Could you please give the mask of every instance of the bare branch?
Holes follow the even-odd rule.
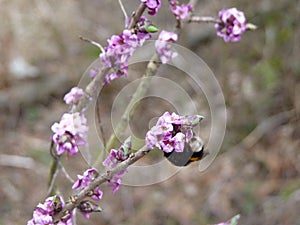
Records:
[[[75,207],[76,208],[79,203],[86,198],[88,194],[98,186],[105,182],[110,180],[115,174],[123,170],[125,170],[131,165],[149,153],[150,149],[149,149],[145,146],[144,146],[135,153],[134,153],[126,160],[118,164],[115,168],[111,169],[108,169],[97,177],[90,185],[81,191],[76,195],[70,197],[71,201],[67,202],[63,210],[56,215],[54,217],[54,221],[57,222],[65,215],[72,211]]]
[[[133,14],[132,18],[129,25],[128,29],[133,29],[138,21],[142,15],[146,8],[145,4],[143,3],[141,3],[138,8],[136,12],[134,13]]]
[[[111,69],[109,68],[102,68],[104,69],[100,70],[98,74],[92,80],[87,86],[85,90],[86,95],[82,96],[82,97],[77,105],[74,106],[71,111],[72,113],[77,112],[81,112],[82,110],[87,108],[90,102],[91,98],[95,98],[99,93],[99,87],[102,87],[103,85],[104,77],[108,72]]]
[[[66,170],[64,166],[63,166],[61,162],[59,162],[61,169],[66,178],[71,182],[69,183],[74,183],[75,182]]]
[[[114,146],[116,144],[117,138],[126,128],[133,115],[134,110],[133,107],[136,107],[138,103],[137,103],[139,99],[141,99],[146,93],[151,83],[151,77],[155,75],[160,65],[159,60],[158,54],[154,54],[151,59],[147,66],[145,73],[142,78],[142,80],[136,90],[131,99],[122,116],[115,129],[113,134],[110,137],[105,148],[106,152],[110,151]],[[96,168],[101,163],[102,157],[98,157],[98,158],[94,164]]]

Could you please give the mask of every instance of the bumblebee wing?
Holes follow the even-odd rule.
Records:
[[[176,152],[174,151],[170,153],[164,153],[164,156],[173,164],[177,166],[185,166],[189,164],[190,162],[190,158],[195,154],[192,150],[190,145],[187,143],[186,142],[184,148],[183,152]]]

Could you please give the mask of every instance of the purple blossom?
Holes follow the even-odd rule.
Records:
[[[118,165],[117,164],[127,159],[129,156],[131,149],[131,139],[129,136],[120,147],[118,150],[112,149],[110,152],[110,153],[107,158],[103,161],[103,165],[107,167],[114,168]],[[112,186],[113,188],[112,194],[113,193],[114,195],[119,188],[122,182],[122,177],[125,173],[126,172],[125,170],[121,170],[121,171],[114,175],[110,181],[108,182],[108,186]]]
[[[171,50],[171,45],[170,47],[169,43],[173,43],[177,41],[178,37],[178,36],[176,33],[170,32],[163,30],[159,35],[158,40],[155,41],[155,46],[156,50],[160,57],[161,62],[164,64],[166,63],[177,55],[177,53]]]
[[[121,162],[123,161],[127,158],[129,157],[127,156],[125,156],[123,152],[118,150],[112,149],[109,154],[107,158],[103,161],[103,165],[105,166],[109,166],[109,167],[113,168],[118,164],[116,163]]]
[[[146,137],[146,144],[148,148],[152,149],[156,147],[162,150],[167,153],[169,153],[173,151],[178,152],[183,152],[184,148],[184,143],[189,140],[193,137],[193,133],[192,128],[200,123],[203,117],[198,115],[192,116],[180,116],[175,113],[170,114],[169,112],[165,112],[158,120],[155,126],[154,126],[147,132]]]
[[[137,36],[138,37],[140,46],[142,46],[146,40],[150,39],[151,38],[151,34],[149,32],[148,34],[147,27],[153,24],[152,23],[152,22],[145,17],[143,15],[136,24],[135,28]]]
[[[231,8],[229,9],[224,9],[219,12],[219,17],[220,23],[215,24],[216,31],[218,36],[223,37],[224,41],[227,42],[236,42],[240,40],[242,35],[246,30],[247,29],[246,20],[245,16],[243,12],[239,11],[235,8]]]
[[[99,72],[99,68],[91,68],[89,72],[89,76],[92,78],[94,78]]]
[[[127,159],[131,150],[131,137],[128,137],[120,147],[118,150],[112,149],[109,154],[107,158],[103,161],[102,165],[108,167],[112,168],[116,167],[117,164]]]
[[[75,113],[65,113],[62,117],[59,123],[54,123],[51,128],[51,130],[55,133],[52,137],[52,139],[57,146],[56,149],[58,155],[59,155],[63,154],[66,150],[67,153],[71,155],[75,155],[78,151],[78,146],[82,146],[86,144],[85,137],[88,130],[87,123],[86,119],[84,115],[77,112]]]
[[[90,184],[98,175],[98,171],[94,168],[92,168],[87,170],[82,174],[84,175],[77,175],[77,181],[73,184],[72,189],[77,189],[81,190],[90,185]],[[103,193],[100,189],[99,187],[96,187],[91,194],[90,197],[95,200],[100,200],[102,197]]]
[[[188,4],[182,4],[181,6],[177,5],[171,6],[171,10],[178,20],[182,20],[186,19],[190,11],[191,13],[192,9],[192,5]]]
[[[103,52],[100,54],[100,58],[101,62],[105,67],[113,69],[113,72],[105,76],[105,82],[107,85],[111,81],[117,78],[128,74],[128,65],[129,59],[132,55],[138,46],[142,46],[145,40],[149,39],[152,35],[147,35],[143,33],[134,33],[131,31],[126,29],[119,35],[113,35],[108,41],[108,46],[105,47]]]
[[[122,176],[124,175],[126,171],[124,170],[121,171],[113,176],[111,180],[108,182],[108,186],[113,187],[112,193],[115,194],[118,190],[122,183]]]
[[[33,218],[27,222],[27,225],[54,225],[53,216],[58,213],[64,208],[65,204],[63,200],[60,196],[53,196],[48,198],[47,198],[43,204],[39,203],[33,213]],[[63,225],[71,225],[72,223],[72,213],[69,214],[63,219],[58,223],[56,224]]]
[[[84,94],[84,92],[81,88],[77,87],[73,87],[64,97],[64,102],[65,100],[66,104],[77,104],[80,99]]]
[[[154,15],[157,13],[161,6],[161,0],[141,0],[141,2],[145,4],[148,9],[148,14],[153,16]]]

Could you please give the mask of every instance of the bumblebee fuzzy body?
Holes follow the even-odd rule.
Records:
[[[164,153],[164,156],[173,164],[177,166],[186,166],[192,162],[198,161],[205,157],[207,153],[204,152],[204,146],[203,142],[201,138],[197,136],[194,136],[190,141],[185,143],[184,149],[183,152],[176,152],[174,151],[170,153]]]

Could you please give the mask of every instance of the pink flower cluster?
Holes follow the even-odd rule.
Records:
[[[240,40],[242,35],[247,29],[246,19],[244,13],[240,11],[235,8],[231,8],[229,9],[224,9],[219,12],[219,17],[220,23],[217,23],[215,26],[217,33],[217,35],[223,38],[225,42],[236,42]]]
[[[53,216],[58,213],[64,208],[65,204],[63,200],[60,196],[53,196],[48,198],[47,198],[43,204],[39,203],[33,213],[33,218],[27,222],[27,225],[54,225]],[[64,216],[62,220],[54,224],[61,225],[72,225],[72,212],[66,216]]]
[[[62,117],[59,123],[57,123],[57,122],[52,125],[51,130],[55,133],[52,137],[53,142],[57,145],[56,150],[58,155],[59,155],[63,154],[66,150],[67,153],[71,155],[75,155],[78,151],[78,146],[82,146],[86,144],[85,137],[88,130],[87,123],[87,121],[84,115],[78,112],[74,113],[65,113]]]
[[[80,88],[76,87],[73,87],[64,97],[64,102],[65,100],[66,104],[77,104],[82,96],[84,95],[84,91]]]
[[[166,63],[177,55],[177,53],[172,50],[170,44],[168,43],[173,43],[177,41],[178,37],[178,35],[177,34],[172,32],[168,32],[164,30],[162,30],[158,38],[155,42],[155,46],[156,50],[160,57],[161,62],[164,64]]]
[[[100,58],[101,62],[105,67],[113,69],[113,72],[105,76],[105,80],[106,84],[115,79],[124,75],[128,75],[128,65],[129,59],[135,51],[137,47],[142,46],[145,41],[151,37],[150,33],[140,32],[135,33],[130,30],[126,29],[119,35],[113,35],[108,41],[108,45],[104,49],[105,51],[100,54]],[[148,22],[143,16],[139,22],[144,23]],[[92,75],[96,74],[93,71]]]
[[[161,6],[161,0],[141,0],[141,2],[145,4],[148,9],[148,14],[153,16],[154,15],[157,13]]]
[[[146,144],[148,148],[152,149],[156,147],[162,150],[167,153],[174,151],[179,152],[183,152],[185,142],[190,140],[193,136],[192,128],[200,123],[203,117],[198,115],[192,116],[180,116],[175,113],[170,114],[169,112],[165,112],[158,120],[155,126],[154,126],[147,132],[146,137]]]
[[[183,4],[179,6],[178,1],[174,0],[171,0],[170,2],[171,10],[176,17],[177,20],[185,20],[187,17],[190,11],[191,12],[192,10],[192,5],[188,4]]]
[[[117,166],[117,164],[125,160],[129,157],[129,155],[131,148],[131,138],[129,138],[125,140],[125,141],[118,150],[112,149],[109,154],[107,158],[103,161],[103,165],[107,167],[113,168]],[[125,173],[126,172],[125,170],[121,170],[121,171],[114,175],[112,179],[108,182],[108,186],[114,187],[113,188],[112,194],[116,193],[120,186],[122,182],[122,177]]]
[[[77,181],[73,184],[72,189],[75,189],[82,190],[91,184],[91,182],[95,180],[99,173],[98,173],[97,169],[93,168],[87,170],[82,174],[84,175],[77,175]],[[79,208],[81,213],[87,218],[91,217],[90,216],[90,213],[94,211],[92,210],[86,210],[86,207],[92,204],[91,202],[87,201],[85,201]],[[103,194],[99,187],[96,187],[92,192],[88,194],[88,196],[95,200],[99,200],[102,198]]]

